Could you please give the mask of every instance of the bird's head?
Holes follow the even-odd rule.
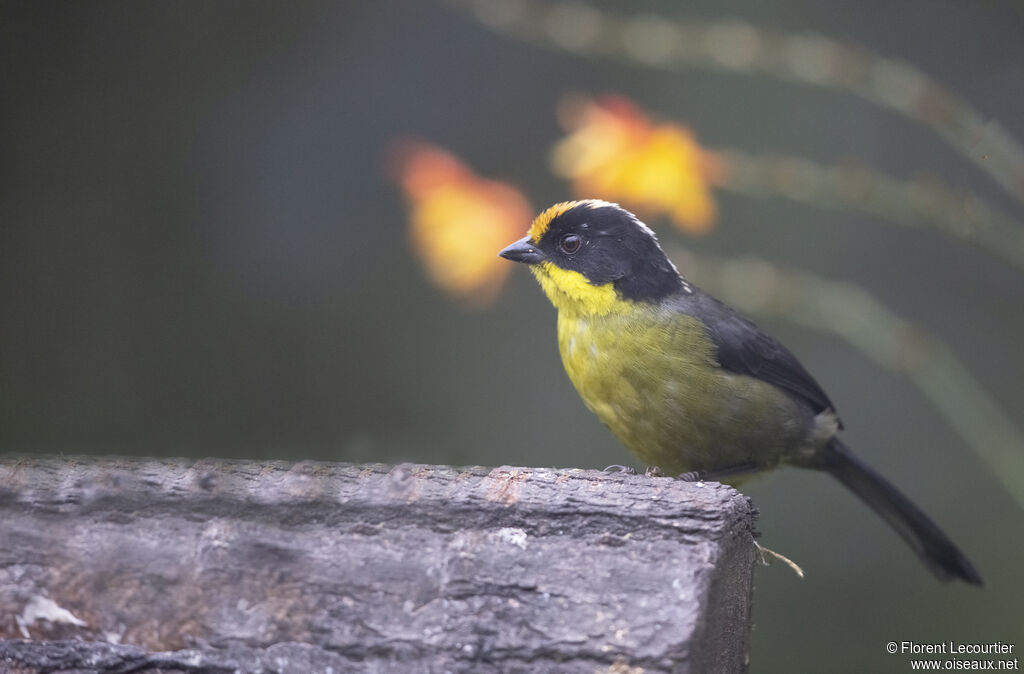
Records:
[[[604,314],[627,309],[634,302],[654,303],[688,288],[675,267],[664,254],[653,231],[631,213],[615,204],[599,200],[584,200],[559,203],[542,212],[533,222],[526,237],[508,246],[499,253],[503,258],[528,264],[548,297],[558,310],[583,315]]]

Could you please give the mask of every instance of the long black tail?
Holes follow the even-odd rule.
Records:
[[[940,528],[888,480],[854,455],[850,449],[837,438],[833,438],[817,458],[816,467],[826,470],[841,482],[884,519],[908,544],[931,571],[940,579],[944,581],[959,579],[974,585],[983,585],[983,580],[972,564]]]

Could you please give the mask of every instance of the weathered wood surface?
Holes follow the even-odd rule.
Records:
[[[0,457],[0,667],[13,671],[407,672],[411,671],[534,672],[728,672],[745,670],[754,548],[752,534],[754,514],[748,500],[727,486],[579,470],[231,461],[61,457]]]

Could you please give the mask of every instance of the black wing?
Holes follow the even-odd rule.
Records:
[[[702,318],[716,348],[719,362],[724,369],[739,374],[751,376],[779,387],[794,396],[807,402],[816,413],[835,408],[828,396],[792,353],[776,340],[763,332],[752,322],[710,295],[696,289],[687,299],[690,306],[686,313],[694,312]]]

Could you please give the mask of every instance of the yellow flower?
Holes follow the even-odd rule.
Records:
[[[575,97],[564,100],[560,108],[560,117],[569,134],[554,148],[553,165],[555,173],[573,182],[574,192],[581,198],[598,198],[621,202],[625,206],[646,216],[667,215],[679,228],[692,233],[704,233],[711,228],[717,214],[709,183],[716,180],[721,169],[717,156],[703,149],[687,127],[674,123],[655,124],[636,106],[625,98],[608,96],[599,101]]]
[[[424,264],[431,279],[447,293],[473,306],[480,307],[490,304],[502,286],[511,266],[496,256],[497,252],[522,233],[530,221],[533,210],[525,197],[516,189],[508,184],[479,177],[452,153],[421,141],[405,141],[396,144],[392,156],[392,175],[403,189],[410,207],[409,224],[410,237],[413,248]]]

